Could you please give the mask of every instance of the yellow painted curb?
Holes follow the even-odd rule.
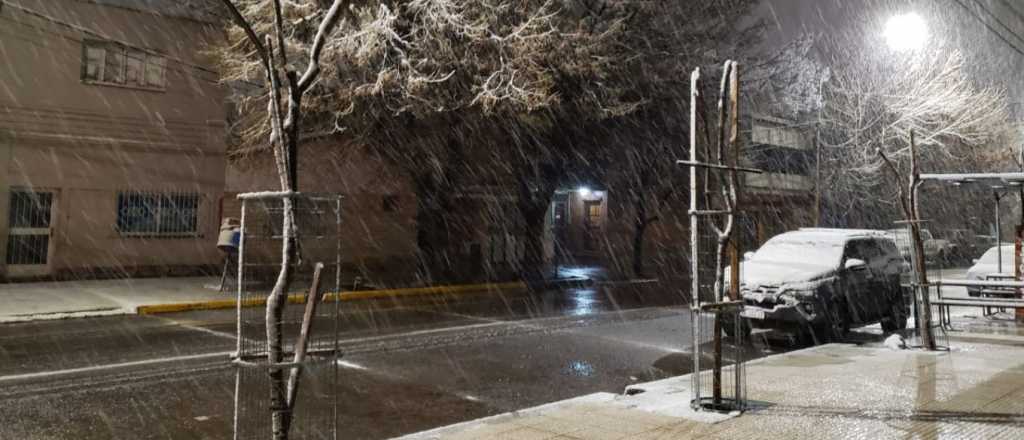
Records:
[[[507,283],[438,286],[416,288],[407,288],[354,291],[331,292],[324,295],[324,301],[349,301],[393,297],[455,294],[459,295],[478,294],[486,293],[497,290],[511,290],[526,289],[526,284],[522,282],[509,282]],[[229,309],[237,307],[235,298],[192,302],[160,304],[138,306],[136,310],[137,314],[143,315],[201,310]],[[267,298],[253,298],[243,302],[242,307],[263,306]],[[292,294],[287,297],[290,303],[304,303],[306,294]]]

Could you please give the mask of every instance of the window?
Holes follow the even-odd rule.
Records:
[[[770,144],[754,144],[747,147],[747,156],[754,166],[766,172],[796,175],[810,175],[814,168],[816,160],[814,151],[784,147]]]
[[[382,199],[382,210],[385,212],[397,212],[398,210],[399,199],[397,195],[385,195]]]
[[[126,54],[125,65],[125,84],[136,86],[142,86],[145,84],[144,79],[144,72],[146,57],[145,53],[134,49],[129,49]]]
[[[198,231],[197,226],[199,203],[200,195],[191,193],[125,192],[118,194],[117,230],[124,235],[155,236],[196,236]]]
[[[585,211],[585,226],[589,228],[596,228],[601,226],[601,215],[602,201],[584,201]]]
[[[852,240],[847,245],[847,258],[854,258],[862,260],[869,263],[876,259],[880,256],[881,252],[876,243],[871,240]]]
[[[805,149],[809,147],[804,140],[802,135],[798,129],[790,127],[771,125],[763,122],[755,121],[752,131],[752,141],[756,144],[763,144],[793,148],[800,149]]]
[[[93,83],[123,85],[154,89],[164,89],[166,85],[166,58],[137,48],[130,48],[116,43],[93,41],[85,41],[83,48],[82,80]]]

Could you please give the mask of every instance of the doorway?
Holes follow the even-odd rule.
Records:
[[[584,250],[589,251],[596,251],[601,230],[602,222],[602,200],[585,200],[584,203]]]
[[[28,189],[14,189],[10,192],[9,215],[9,232],[6,253],[7,276],[14,277],[45,276],[50,274],[50,263],[53,245],[52,234],[53,227],[55,191]]]

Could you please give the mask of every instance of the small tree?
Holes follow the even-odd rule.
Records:
[[[252,57],[263,72],[265,99],[267,106],[265,122],[269,127],[269,144],[273,152],[282,192],[286,193],[282,199],[283,208],[281,268],[274,286],[266,301],[267,362],[271,365],[269,372],[272,427],[272,438],[284,440],[288,438],[297,396],[298,374],[290,374],[290,379],[286,382],[283,368],[275,366],[283,362],[283,313],[290,287],[297,255],[297,232],[293,202],[290,195],[298,190],[297,150],[302,135],[303,97],[317,80],[321,70],[320,60],[326,40],[337,25],[348,2],[344,0],[334,0],[329,7],[323,1],[304,6],[309,14],[306,20],[319,22],[308,51],[308,58],[301,60],[289,58],[290,48],[286,41],[285,16],[282,1],[264,2],[222,0],[236,26],[232,32],[245,34],[244,43],[232,49],[242,53],[241,58]],[[255,13],[268,8],[274,12],[272,30],[265,26],[254,25],[242,12]],[[316,294],[312,291],[308,300],[315,311]],[[236,3],[244,7],[241,11]]]

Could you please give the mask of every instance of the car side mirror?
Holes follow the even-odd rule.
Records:
[[[844,268],[847,270],[862,270],[867,267],[867,263],[863,260],[854,258],[851,258],[846,261]]]
[[[748,251],[743,254],[744,260],[750,260],[754,256],[754,252]]]
[[[972,260],[973,264],[978,264],[979,260],[979,259],[976,258]]]

